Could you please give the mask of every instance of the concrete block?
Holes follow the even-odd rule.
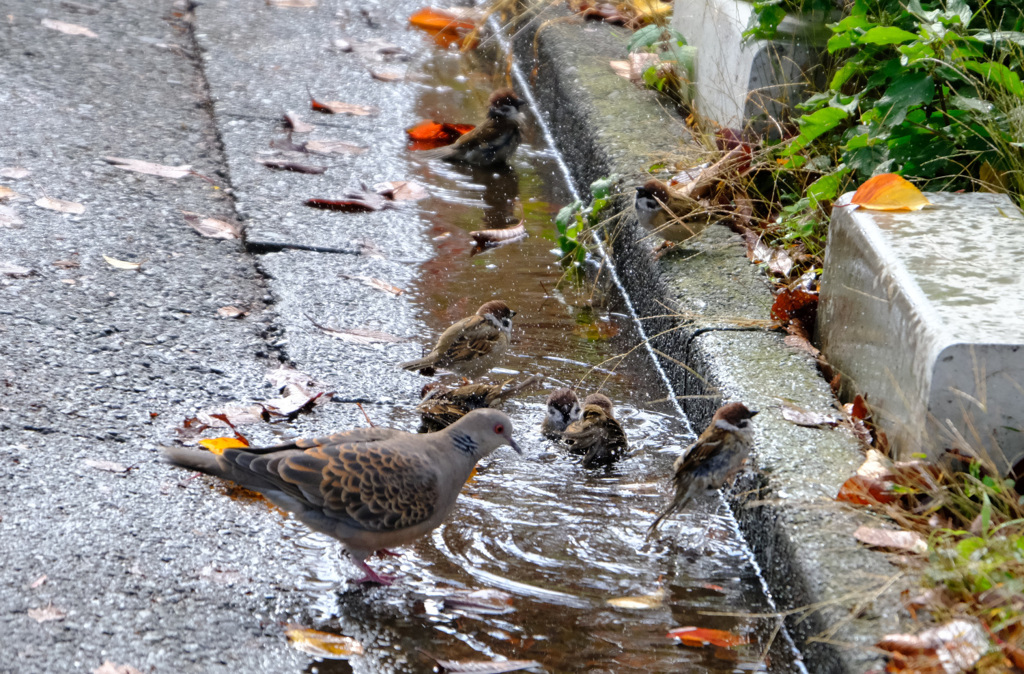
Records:
[[[822,351],[843,376],[845,392],[865,392],[882,426],[902,455],[925,451],[933,456],[944,448],[964,445],[988,453],[1005,472],[1024,457],[1024,291],[1024,278],[1017,268],[1024,256],[1024,216],[1005,194],[928,194],[933,205],[915,213],[885,213],[837,208],[833,212],[820,296],[817,333]]]
[[[817,63],[819,50],[830,34],[823,21],[813,21],[787,16],[779,26],[777,39],[770,41],[743,41],[742,34],[749,25],[754,6],[741,0],[675,0],[672,26],[684,36],[689,44],[697,48],[694,108],[702,115],[725,127],[742,128],[752,123],[755,127],[767,127],[768,120],[781,118],[788,108],[804,99],[809,73]]]

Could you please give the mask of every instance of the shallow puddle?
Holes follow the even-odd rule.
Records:
[[[634,451],[608,470],[586,470],[559,446],[538,433],[546,392],[534,391],[507,405],[525,456],[502,450],[487,460],[467,487],[451,520],[394,560],[371,560],[375,567],[402,577],[392,588],[352,587],[345,582],[356,570],[340,560],[336,543],[295,531],[301,545],[319,549],[321,564],[300,585],[321,597],[312,610],[315,626],[359,638],[368,654],[348,662],[320,662],[310,672],[429,672],[435,660],[533,659],[549,672],[706,672],[791,671],[789,643],[775,632],[777,620],[750,616],[773,611],[728,508],[717,498],[707,498],[665,526],[661,540],[645,546],[644,532],[666,499],[672,462],[693,437],[685,421],[679,418],[643,347],[607,274],[595,274],[582,287],[563,282],[553,216],[570,198],[554,156],[532,118],[529,130],[510,171],[473,171],[410,155],[411,178],[430,185],[435,196],[418,204],[418,214],[435,243],[436,255],[421,266],[417,285],[409,291],[432,338],[485,301],[500,297],[517,311],[511,353],[491,380],[538,373],[546,378],[545,387],[578,386],[582,395],[600,390],[613,399]],[[477,57],[438,52],[419,66],[432,86],[422,88],[417,110],[423,118],[473,123],[483,116],[490,88],[500,85]],[[665,633],[680,625],[724,629],[751,641],[735,649],[681,647]],[[474,255],[469,231],[515,225],[523,217],[528,238]],[[491,610],[454,607],[453,594],[478,589],[500,590],[509,596]],[[609,598],[645,596],[650,608],[632,609],[608,605]]]

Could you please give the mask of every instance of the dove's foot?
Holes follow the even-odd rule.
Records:
[[[375,552],[380,556],[385,557],[402,557],[401,553],[398,553],[388,549],[381,548]]]
[[[356,563],[366,572],[365,576],[359,579],[351,581],[357,584],[374,583],[386,586],[390,585],[395,581],[396,576],[378,574],[368,565],[364,561],[356,560]]]

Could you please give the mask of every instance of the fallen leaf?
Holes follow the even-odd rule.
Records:
[[[783,341],[786,345],[809,354],[816,359],[820,357],[821,353],[805,336],[790,334],[785,336]]]
[[[246,448],[250,446],[246,441],[237,437],[231,436],[229,437],[221,437],[210,439],[206,439],[200,440],[198,444],[214,454],[219,455],[223,454],[224,450],[230,448]]]
[[[664,588],[653,593],[645,595],[619,597],[606,600],[606,604],[620,608],[640,610],[646,610],[659,608],[663,606],[668,596],[668,591]]]
[[[287,8],[313,8],[317,6],[319,0],[266,0],[268,6]]]
[[[870,415],[865,398],[860,394],[858,394],[852,403],[849,403],[844,407],[849,415],[854,418],[862,420],[867,419]]]
[[[52,263],[53,266],[63,269],[71,269],[80,267],[80,263],[74,260],[57,260]]]
[[[802,287],[791,289],[783,289],[776,297],[772,306],[770,315],[773,320],[785,322],[792,320],[798,320],[806,326],[814,326],[818,301],[818,293],[810,291]]]
[[[95,469],[115,473],[127,473],[130,469],[122,464],[116,462],[101,460],[86,459],[82,462],[88,466]]]
[[[276,138],[271,140],[269,144],[271,148],[288,152],[306,153],[307,152],[305,143],[296,143],[292,141],[289,134],[289,138]]]
[[[387,82],[400,81],[406,79],[406,72],[404,69],[390,68],[384,69],[369,69],[368,71],[372,78],[381,81]]]
[[[474,128],[474,125],[466,124],[439,123],[432,120],[425,120],[405,130],[410,140],[409,149],[413,151],[429,150],[453,143],[461,136]]]
[[[502,615],[514,611],[513,598],[510,594],[494,589],[481,589],[473,591],[458,591],[446,596],[444,600],[444,608],[451,610],[459,610],[480,615]]]
[[[613,60],[609,62],[609,64],[616,75],[631,80],[631,63],[627,60]]]
[[[76,35],[94,38],[99,37],[95,33],[88,28],[83,26],[46,18],[41,20],[42,26],[70,35]]]
[[[921,554],[926,553],[928,548],[927,542],[921,535],[915,532],[860,526],[855,531],[853,535],[859,541],[873,547],[899,550]]]
[[[249,314],[249,312],[234,306],[229,305],[229,306],[220,307],[217,311],[218,316],[225,318],[241,318]]]
[[[857,505],[874,505],[892,503],[900,498],[892,489],[892,483],[877,480],[859,475],[855,475],[844,482],[837,495],[836,501],[851,503]]]
[[[856,190],[850,202],[864,209],[886,211],[917,211],[931,204],[914,185],[897,174],[888,173],[877,175],[869,179]]]
[[[24,278],[35,275],[35,271],[29,268],[9,263],[0,262],[0,275],[2,275],[14,278]]]
[[[12,206],[0,206],[0,227],[15,228],[25,223],[19,216]]]
[[[406,291],[376,278],[359,275],[350,275],[339,273],[340,278],[360,281],[369,286],[382,291],[390,293],[397,296]]]
[[[328,167],[308,165],[285,161],[262,159],[258,162],[271,169],[289,171],[307,174],[324,174]]]
[[[315,383],[309,375],[289,367],[283,365],[275,369],[266,373],[265,377],[277,390],[289,384],[297,384],[302,386],[306,386]]]
[[[131,159],[109,156],[105,156],[101,159],[115,167],[124,170],[174,179],[178,179],[190,175],[192,171],[190,165],[172,166],[158,164],[135,159]]]
[[[815,428],[833,427],[838,424],[838,420],[831,416],[797,407],[785,401],[782,406],[782,414],[783,418],[799,426]]]
[[[206,427],[221,428],[252,424],[261,422],[263,409],[258,405],[252,405],[243,407],[238,405],[226,405],[222,407],[199,412],[195,419]],[[186,420],[186,428],[191,425]]]
[[[22,167],[6,167],[1,169],[0,170],[0,177],[3,177],[17,180],[22,179],[30,175],[31,171]]]
[[[289,625],[284,631],[291,645],[298,650],[324,659],[343,660],[355,655],[361,655],[364,651],[363,646],[356,640],[346,636],[323,632],[295,625]]]
[[[527,236],[524,221],[522,221],[516,226],[504,229],[493,229],[473,231],[469,233],[476,243],[481,246],[494,246],[518,240]]]
[[[875,645],[895,655],[900,655],[906,666],[886,671],[905,672],[909,674],[959,674],[970,670],[988,649],[988,637],[983,627],[972,620],[957,619],[916,634],[888,634]]]
[[[357,116],[366,116],[374,114],[377,112],[376,108],[369,106],[348,103],[337,101],[330,101],[320,102],[311,98],[311,109],[320,112],[328,114],[343,114]]]
[[[137,270],[142,266],[143,262],[132,262],[124,261],[104,255],[103,258],[109,265],[118,269],[127,270]]]
[[[285,124],[289,129],[295,133],[307,133],[312,132],[315,128],[315,126],[304,121],[294,112],[289,111],[284,113],[283,118]]]
[[[414,12],[410,17],[409,22],[413,26],[431,31],[454,31],[461,30],[470,31],[475,29],[477,25],[474,21],[468,20],[455,12],[431,7],[427,7]]]
[[[692,627],[681,627],[670,630],[667,634],[667,638],[679,638],[683,645],[694,647],[702,647],[708,644],[725,648],[730,648],[749,643],[748,639],[730,632],[716,629]]]
[[[307,199],[305,204],[312,207],[347,212],[367,212],[380,210],[388,206],[389,201],[375,192],[363,190],[346,193],[339,199]]]
[[[461,660],[463,661],[437,660],[437,664],[441,667],[443,671],[452,674],[503,674],[542,666],[539,662],[531,660],[480,661]]]
[[[36,589],[45,583],[48,577],[45,573],[38,578],[29,585],[30,589]]]
[[[196,231],[204,237],[229,240],[230,239],[237,239],[241,237],[241,233],[240,229],[237,225],[213,218],[206,217],[200,214],[184,211],[182,211],[185,221]]]
[[[663,62],[658,54],[646,52],[633,52],[628,55],[628,59],[630,66],[630,80],[636,82],[643,81],[644,74],[649,68],[658,66]]]
[[[333,328],[316,323],[310,319],[313,325],[334,337],[343,341],[359,344],[390,343],[400,343],[410,341],[406,338],[399,337],[380,331],[367,328],[353,328],[349,329],[339,328]]]
[[[8,187],[0,185],[0,201],[5,201],[5,200],[14,198],[20,195],[12,189]]]
[[[66,612],[56,607],[51,602],[45,607],[28,609],[28,616],[40,623],[51,621],[59,621],[65,619],[67,616]]]
[[[139,670],[129,665],[120,665],[108,660],[107,660],[99,667],[91,670],[91,674],[142,674]]]
[[[47,209],[70,214],[80,214],[85,212],[85,206],[80,203],[65,201],[44,196],[34,202],[36,206]]]
[[[311,140],[305,144],[304,151],[320,154],[361,154],[367,151],[366,147],[342,141],[326,140]]]
[[[382,196],[393,201],[420,200],[429,196],[429,194],[425,187],[418,183],[413,181],[392,181],[388,182],[384,182],[374,185],[374,190]]]

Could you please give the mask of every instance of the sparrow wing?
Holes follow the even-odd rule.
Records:
[[[442,334],[434,351],[437,355],[434,360],[434,364],[439,367],[445,367],[455,363],[467,362],[481,356],[489,354],[500,341],[502,333],[495,325],[482,316],[474,315],[461,320],[452,326]]]
[[[385,442],[377,443],[346,443],[314,447],[304,451],[290,450],[268,455],[257,455],[235,450],[226,450],[221,458],[271,486],[260,490],[277,503],[281,501],[322,511],[325,516],[353,528],[377,532],[403,529],[426,521],[435,513],[439,492],[435,470],[429,456],[398,451]],[[291,498],[274,500],[273,487]]]
[[[581,418],[571,423],[562,434],[563,439],[574,451],[586,452],[603,440],[605,436],[604,423],[608,418],[602,409],[593,405],[587,405]]]

